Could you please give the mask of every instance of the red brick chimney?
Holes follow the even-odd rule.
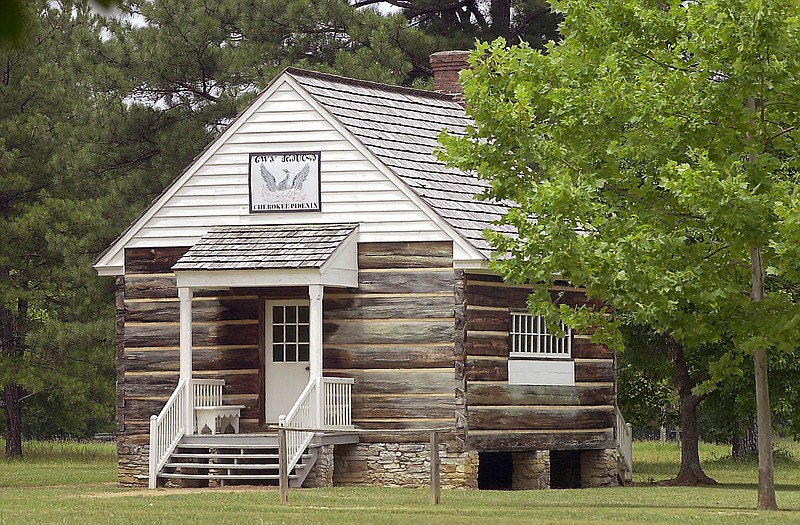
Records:
[[[430,55],[430,63],[433,71],[434,81],[434,88],[436,92],[453,95],[455,99],[463,104],[463,90],[458,80],[460,71],[469,68],[468,61],[470,51],[458,50],[451,50],[434,53]]]

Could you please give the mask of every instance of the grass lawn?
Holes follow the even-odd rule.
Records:
[[[736,464],[726,459],[727,448],[704,443],[701,453],[707,472],[721,483],[711,488],[667,488],[648,483],[675,475],[679,454],[677,444],[636,443],[634,447],[636,487],[606,489],[523,491],[514,492],[443,490],[441,506],[429,506],[427,489],[342,488],[291,490],[289,505],[282,506],[276,489],[161,489],[154,491],[116,488],[114,446],[92,444],[28,443],[26,460],[16,462],[0,461],[0,523],[115,523],[316,524],[460,524],[469,523],[510,525],[536,523],[673,523],[712,524],[765,523],[800,523],[800,444],[780,442],[776,456],[776,480],[780,512],[755,512],[757,469],[756,463]]]

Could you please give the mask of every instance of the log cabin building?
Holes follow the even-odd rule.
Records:
[[[275,439],[269,425],[322,429],[318,432],[288,432],[294,486],[359,485],[415,486],[427,483],[429,454],[427,429],[448,429],[441,437],[441,483],[453,487],[516,488],[600,486],[618,484],[626,428],[616,405],[615,353],[574,332],[556,339],[526,309],[527,287],[507,284],[487,269],[491,249],[481,234],[505,211],[502,205],[473,199],[486,183],[440,163],[433,154],[442,128],[458,134],[470,123],[458,99],[457,73],[465,65],[466,51],[433,54],[437,93],[288,68],[219,136],[95,262],[100,275],[116,276],[117,441],[120,484],[158,486],[166,481],[267,482],[274,479]],[[576,304],[584,300],[581,291],[565,287],[559,291]]]

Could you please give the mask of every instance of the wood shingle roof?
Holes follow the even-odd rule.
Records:
[[[250,270],[320,268],[355,229],[357,224],[322,224],[317,225],[265,226],[243,226],[215,228],[202,238],[173,265],[173,271],[196,270]]]
[[[367,82],[331,75],[290,68],[286,72],[308,92],[355,137],[390,169],[461,236],[477,249],[488,259],[492,250],[483,237],[483,231],[488,228],[499,229],[493,223],[509,208],[505,204],[475,199],[489,184],[470,174],[448,167],[435,156],[440,133],[444,130],[451,134],[462,135],[471,121],[466,115],[462,106],[449,95]]]

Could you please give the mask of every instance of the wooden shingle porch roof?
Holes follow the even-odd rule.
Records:
[[[176,276],[178,287],[217,289],[235,287],[292,286],[316,285],[346,287],[356,287],[358,283],[357,240],[358,224],[283,225],[260,226],[256,225],[214,228],[205,235],[174,264],[172,269]]]
[[[173,271],[221,270],[256,270],[321,268],[352,233],[357,228],[357,224],[322,224],[317,225],[265,226],[247,226],[215,228],[204,236],[173,265]]]
[[[443,129],[454,135],[463,135],[471,121],[466,115],[462,106],[449,95],[369,82],[288,67],[286,72],[307,91],[356,138],[390,169],[461,236],[488,259],[492,250],[483,236],[483,230],[501,228],[492,224],[510,207],[504,203],[477,200],[475,196],[487,187],[488,183],[471,174],[450,168],[436,158],[435,151],[439,146],[438,138]],[[510,229],[502,227],[501,231],[514,232]]]

